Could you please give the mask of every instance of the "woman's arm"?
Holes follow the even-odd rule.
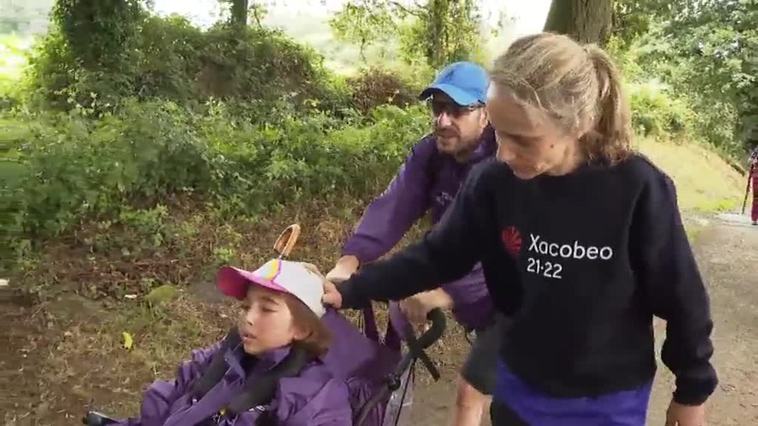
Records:
[[[676,202],[676,192],[673,184],[666,175],[659,174],[647,184],[640,196],[630,232],[630,255],[635,274],[652,312],[667,322],[667,330],[662,352],[662,360],[676,377],[676,389],[673,400],[679,404],[692,406],[702,404],[715,389],[717,382],[716,372],[709,361],[714,351],[710,336],[713,326],[710,314],[709,298],[684,229]]]

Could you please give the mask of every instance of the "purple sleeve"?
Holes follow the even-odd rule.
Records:
[[[391,250],[416,221],[423,216],[429,207],[428,189],[430,184],[428,169],[430,160],[437,150],[433,138],[427,137],[415,145],[398,172],[384,192],[369,205],[354,233],[344,246],[342,254],[356,256],[361,264],[374,261]]]
[[[482,241],[490,241],[494,233],[489,231],[497,226],[492,215],[494,209],[491,203],[494,198],[492,190],[485,186],[488,182],[480,177],[489,170],[496,170],[491,167],[477,167],[468,176],[462,188],[438,224],[420,241],[405,248],[388,259],[367,265],[346,281],[339,284],[337,288],[342,297],[342,308],[361,308],[369,305],[372,300],[377,301],[400,300],[420,292],[439,288],[441,284],[457,280],[467,275],[482,257]],[[493,293],[493,300],[498,300]]]
[[[191,384],[209,365],[215,353],[220,349],[221,342],[204,349],[193,350],[191,360],[183,362],[178,369],[176,378],[170,381],[158,380],[152,383],[144,393],[139,417],[126,420],[119,423],[121,425],[137,426],[144,425],[162,424],[169,415],[169,410],[173,403],[188,392]]]

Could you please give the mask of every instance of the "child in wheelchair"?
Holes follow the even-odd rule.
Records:
[[[410,325],[396,306],[390,306],[386,335],[381,339],[372,309],[363,309],[364,331],[333,310],[326,311],[322,303],[324,278],[313,265],[284,259],[292,249],[299,233],[299,226],[293,225],[284,232],[273,248],[281,255],[252,272],[232,267],[221,268],[217,275],[217,286],[222,293],[240,301],[238,322],[222,341],[208,348],[193,351],[190,360],[179,366],[175,380],[157,380],[144,393],[139,416],[117,420],[93,411],[88,412],[83,422],[89,426],[115,425],[126,426],[270,426],[320,426],[397,426],[409,395],[414,361],[419,358],[435,379],[440,375],[424,350],[443,335],[445,327],[444,315],[439,309],[430,314],[432,325],[421,337],[413,337]],[[401,354],[401,341],[410,348],[405,354]]]
[[[331,340],[330,332],[319,318],[326,312],[321,304],[322,280],[319,274],[307,264],[274,258],[254,272],[230,267],[221,268],[217,277],[217,285],[223,293],[241,301],[237,332],[231,332],[224,340],[206,349],[193,351],[191,360],[180,365],[175,380],[155,382],[144,392],[140,416],[118,421],[114,424],[133,426],[214,425],[352,425],[352,415],[347,386],[344,381],[333,377],[329,369],[319,361],[328,348]]]

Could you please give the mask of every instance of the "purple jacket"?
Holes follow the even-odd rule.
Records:
[[[192,382],[203,373],[220,347],[219,343],[211,347],[193,351],[192,359],[179,367],[176,379],[172,381],[156,381],[144,393],[140,417],[123,420],[118,424],[124,426],[192,426],[212,417],[238,393],[242,390],[248,381],[254,380],[283,360],[289,352],[289,348],[284,348],[265,354],[250,368],[243,367],[242,361],[244,352],[241,347],[226,350],[225,358],[230,368],[219,383],[199,400],[193,403],[190,392]],[[347,386],[343,379],[334,378],[329,369],[320,362],[311,362],[297,377],[280,378],[274,399],[265,409],[273,412],[277,425],[298,426],[324,425],[337,426],[348,426],[352,424],[352,414]],[[253,426],[264,408],[259,407],[230,419],[223,419],[216,424],[223,426]]]
[[[438,152],[434,135],[428,135],[416,144],[397,174],[384,192],[369,205],[354,233],[344,246],[342,255],[355,255],[361,264],[374,261],[387,253],[395,246],[414,223],[430,210],[434,225],[438,222],[451,203],[469,172],[474,165],[492,157],[496,150],[494,131],[488,126],[482,136],[480,144],[466,163],[459,163],[451,156]],[[490,322],[493,310],[486,286],[481,265],[477,264],[468,276],[456,281],[443,284],[442,288],[450,295],[454,303],[453,314],[465,328],[476,329],[484,327]]]

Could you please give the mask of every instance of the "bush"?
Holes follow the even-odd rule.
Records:
[[[651,82],[628,84],[633,115],[632,120],[635,131],[640,135],[675,139],[686,138],[707,142],[726,155],[741,155],[741,141],[734,137],[735,124],[739,119],[734,106],[714,99],[709,105],[703,105],[701,100],[688,95],[673,95],[667,86]]]
[[[663,37],[660,33],[652,32],[628,45],[618,38],[611,38],[607,47],[624,72],[625,77],[632,82],[632,101],[636,115],[634,119],[637,130],[644,134],[657,134],[673,130],[676,136],[681,136],[684,132],[677,130],[683,125],[691,138],[708,143],[726,155],[741,156],[743,148],[738,132],[740,119],[738,109],[739,105],[729,98],[728,92],[736,87],[730,83],[720,86],[723,93],[713,94],[712,80],[700,79],[699,71],[688,58],[678,57],[676,52],[680,47],[675,38]],[[715,70],[728,76],[728,67],[718,66],[711,69],[702,69],[703,76]],[[740,61],[728,61],[732,66]],[[656,82],[663,79],[665,86]],[[661,57],[668,58],[662,61]]]
[[[10,238],[15,245],[26,238],[37,241],[61,233],[88,216],[97,215],[102,221],[114,217],[119,223],[132,217],[121,213],[128,208],[143,209],[172,199],[179,194],[188,194],[213,206],[222,213],[249,215],[270,210],[273,206],[341,191],[362,195],[377,190],[392,174],[410,146],[427,128],[428,120],[422,108],[400,109],[389,105],[375,109],[368,123],[351,125],[324,114],[314,114],[304,117],[283,113],[276,120],[254,124],[231,115],[225,103],[215,102],[200,114],[168,101],[138,102],[130,99],[118,115],[108,115],[94,121],[77,109],[69,113],[41,114],[12,117],[28,129],[14,143],[18,148],[16,180],[3,181],[3,195],[8,201],[7,230],[14,224],[17,232]]]
[[[696,116],[687,103],[668,94],[664,87],[650,83],[628,85],[632,110],[632,120],[635,131],[642,136],[671,137],[676,138],[692,134]]]
[[[310,49],[297,43],[279,31],[252,27],[241,30],[220,23],[205,32],[193,26],[184,18],[146,16],[140,24],[130,61],[115,72],[105,67],[83,67],[80,59],[73,54],[70,44],[61,30],[53,28],[36,48],[30,60],[29,85],[37,95],[38,105],[46,104],[59,109],[70,109],[78,106],[93,109],[99,113],[111,111],[129,97],[169,100],[191,106],[201,104],[211,98],[248,102],[253,101],[272,102],[282,99],[305,109],[314,107],[329,111],[338,111],[349,103],[349,92],[323,67],[323,58]]]
[[[203,161],[206,147],[201,144],[190,125],[190,118],[173,103],[138,104],[129,102],[119,116],[109,115],[98,121],[90,122],[77,111],[67,114],[44,115],[25,117],[30,130],[19,150],[23,171],[17,183],[15,194],[23,200],[19,213],[24,232],[31,236],[48,235],[58,233],[77,221],[84,214],[93,212],[103,214],[117,212],[130,195],[156,199],[184,188],[201,188],[210,173]]]
[[[156,97],[178,101],[188,101],[197,97],[198,93],[196,88],[195,78],[201,70],[201,55],[204,33],[183,17],[175,16],[164,18],[152,16],[147,18],[142,28],[142,57],[139,65],[140,73],[137,77],[136,93],[141,97],[146,98]]]
[[[365,113],[378,106],[389,104],[403,107],[413,103],[417,102],[418,89],[413,87],[394,73],[380,68],[370,68],[362,71],[359,75],[348,80],[348,84],[351,88],[353,105],[360,111]]]

